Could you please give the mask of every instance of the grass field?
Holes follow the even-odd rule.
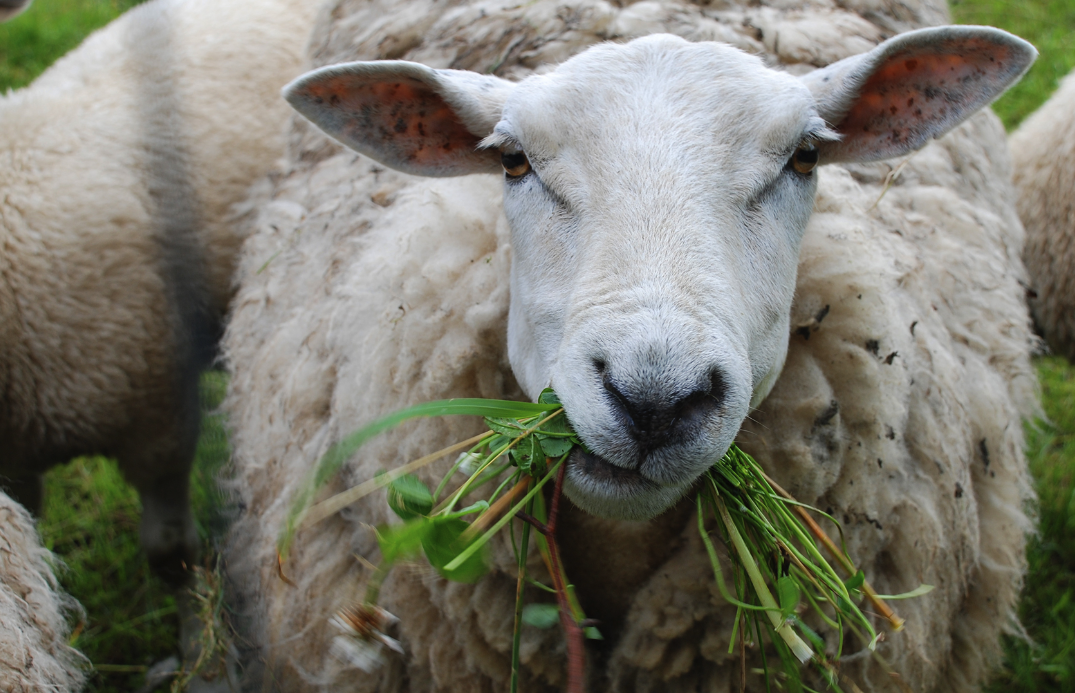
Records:
[[[86,606],[86,620],[76,628],[75,642],[97,667],[89,689],[97,693],[131,691],[140,686],[147,666],[176,651],[176,605],[164,585],[151,575],[136,543],[140,508],[136,493],[123,482],[113,462],[99,458],[83,458],[49,472],[46,483],[46,506],[40,529],[44,539],[69,565],[62,584]],[[1028,425],[1028,455],[1038,488],[1040,529],[1029,550],[1030,569],[1020,615],[1033,642],[1012,638],[1006,643],[1006,661],[990,692],[1075,692],[1075,369],[1057,358],[1040,358],[1037,365],[1043,388],[1043,405],[1048,421]],[[993,106],[1010,129],[1041,104],[1075,63],[1075,2],[1071,0],[1037,0],[1015,3],[992,0],[957,0],[951,4],[955,22],[1002,26],[1037,45],[1042,56],[1027,77]],[[133,4],[137,0],[37,0],[29,12],[0,28],[0,90],[25,85],[60,55],[76,45],[83,36]],[[225,388],[225,377],[213,372],[202,380],[207,415],[194,477],[194,504],[203,537],[209,546],[224,524],[221,499],[212,482],[213,474],[226,462],[228,451],[219,415],[212,413]]]

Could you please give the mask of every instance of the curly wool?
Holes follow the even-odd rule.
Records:
[[[1015,622],[1014,608],[1025,569],[1026,503],[1031,496],[1019,421],[1036,409],[1036,383],[1029,360],[1031,336],[1022,294],[1022,229],[1015,213],[1003,128],[987,111],[905,161],[822,169],[813,220],[803,242],[787,366],[771,395],[747,421],[738,439],[794,495],[839,517],[852,554],[880,593],[903,593],[925,583],[937,586],[929,596],[898,604],[908,626],[878,646],[913,691],[975,691],[997,660],[999,634]],[[314,463],[334,441],[379,416],[412,403],[450,397],[519,397],[505,349],[510,251],[498,176],[427,180],[394,173],[334,144],[302,122],[294,123],[287,171],[265,187],[256,231],[243,248],[239,291],[224,346],[233,377],[228,401],[238,490],[244,510],[229,540],[228,561],[247,640],[250,678],[285,691],[493,691],[507,689],[516,569],[506,537],[493,542],[491,573],[473,585],[446,582],[421,565],[396,567],[381,593],[381,604],[398,616],[406,657],[387,656],[384,667],[368,675],[331,656],[332,613],[362,597],[368,561],[378,560],[372,525],[391,521],[380,493],[297,535],[285,570],[294,587],[278,578],[275,543],[290,501]],[[724,40],[798,72],[855,52],[895,30],[945,21],[943,5],[906,3],[879,15],[876,4],[814,2],[805,8],[646,2],[620,7],[597,1],[513,3],[412,3],[401,13],[386,2],[340,0],[323,16],[311,48],[315,63],[392,57],[519,78],[598,42],[664,30],[694,40]],[[726,654],[735,612],[719,597],[688,504],[681,504],[649,524],[591,518],[568,506],[560,526],[566,566],[588,614],[601,619],[607,641],[590,649],[591,691],[738,691],[739,657]],[[329,487],[334,492],[477,432],[477,422],[447,419],[408,423],[371,441]],[[564,644],[559,631],[525,628],[522,643],[522,690],[555,691],[564,684]],[[863,650],[844,657],[841,670],[865,690],[886,690],[888,677]],[[422,473],[427,482],[440,478],[448,461]],[[750,676],[749,690],[765,690],[760,677]],[[540,559],[530,556],[530,569],[541,578]]]
[[[1009,141],[1012,156],[1019,214],[1026,230],[1026,244],[1023,254],[1029,277],[1029,302],[1036,325],[1053,351],[1075,362],[1075,120],[1070,116],[1075,108],[1075,72],[1065,78],[1054,95],[1022,124]]]
[[[81,690],[89,670],[89,663],[77,650],[67,645],[70,632],[67,616],[82,612],[77,602],[60,590],[52,567],[58,562],[42,545],[28,512],[0,491],[0,689],[10,693],[58,693]]]

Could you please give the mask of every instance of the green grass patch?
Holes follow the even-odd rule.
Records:
[[[31,8],[8,23],[0,24],[0,91],[25,86],[58,58],[78,45],[88,33],[104,25],[127,9],[137,4],[141,0],[36,0]]]
[[[151,573],[139,546],[138,531],[141,509],[136,491],[124,481],[114,461],[100,457],[80,458],[49,472],[46,477],[44,513],[39,526],[45,545],[61,556],[69,568],[61,577],[61,585],[81,602],[87,614],[73,643],[99,668],[93,676],[89,691],[130,691],[140,686],[147,666],[176,652],[178,629],[175,602],[167,586]]]

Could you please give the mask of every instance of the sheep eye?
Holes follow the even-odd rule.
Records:
[[[527,174],[531,169],[530,162],[524,153],[520,151],[514,152],[501,152],[501,159],[503,167],[508,178],[513,179],[519,178]]]
[[[803,141],[793,154],[789,163],[795,171],[801,174],[809,174],[818,165],[819,159],[819,153],[817,148],[812,141]]]

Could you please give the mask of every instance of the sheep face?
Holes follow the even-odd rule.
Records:
[[[573,453],[565,489],[577,506],[599,515],[629,519],[651,518],[673,504],[730,445],[749,409],[766,396],[783,365],[800,240],[812,210],[817,163],[874,160],[906,153],[949,130],[1016,80],[1036,56],[1029,44],[996,29],[951,27],[912,32],[799,79],[770,69],[756,58],[719,43],[692,44],[667,34],[594,47],[547,73],[515,84],[493,77],[399,62],[359,63],[327,67],[304,76],[284,90],[293,106],[340,141],[397,169],[426,176],[504,171],[504,210],[512,230],[513,258],[508,334],[510,363],[522,387],[534,398],[547,385],[556,389],[587,450]]]

